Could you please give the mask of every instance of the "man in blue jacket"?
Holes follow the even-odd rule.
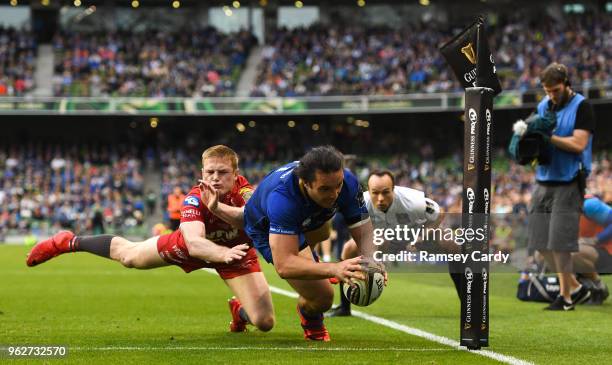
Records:
[[[595,128],[595,121],[592,108],[585,97],[572,90],[566,66],[558,63],[552,63],[544,69],[541,75],[541,83],[547,96],[537,105],[537,114],[542,117],[552,111],[556,116],[556,125],[545,134],[551,158],[547,163],[538,165],[536,171],[536,187],[533,193],[528,222],[528,242],[530,248],[538,250],[544,257],[548,266],[558,272],[561,293],[546,309],[551,310],[573,310],[576,304],[586,301],[591,293],[578,282],[573,274],[572,252],[578,252],[578,231],[586,177],[591,170],[592,134]]]

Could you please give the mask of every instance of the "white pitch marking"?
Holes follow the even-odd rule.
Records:
[[[459,345],[459,342],[442,336],[437,335],[415,328],[410,327],[387,319],[358,311],[352,310],[351,312],[354,316],[385,326],[400,331],[435,342],[452,347],[457,350],[466,351],[490,358],[505,363],[513,365],[534,365],[533,363],[510,356],[498,353],[488,350],[469,350],[465,347]]]
[[[430,333],[419,329],[410,327],[384,318],[368,314],[360,311],[352,310],[351,313],[356,317],[384,326],[406,333],[448,346],[461,351],[466,351],[483,356],[505,363],[512,365],[534,365],[534,363],[519,359],[511,356],[505,355],[488,350],[469,350],[465,347],[460,346],[459,342],[448,338]],[[299,297],[297,293],[276,287],[270,286],[271,292],[293,298]],[[214,270],[206,269],[210,273],[217,273]]]
[[[201,347],[195,346],[189,347],[153,347],[123,346],[111,347],[71,347],[67,349],[70,351],[169,351],[173,350],[182,351],[244,351],[270,351],[268,350],[278,351],[355,351],[359,352],[364,351],[378,351],[415,352],[440,352],[453,351],[453,349],[445,348],[366,348],[336,347],[327,348],[325,347],[300,347],[296,346],[292,347],[251,347],[247,346],[241,347]]]

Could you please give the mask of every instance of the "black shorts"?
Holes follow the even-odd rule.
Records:
[[[583,200],[576,181],[567,184],[551,186],[538,184],[533,193],[528,218],[528,245],[529,249],[574,252],[578,252],[579,221],[582,209]]]

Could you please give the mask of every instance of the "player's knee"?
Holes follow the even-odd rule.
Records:
[[[120,262],[124,267],[129,268],[133,268],[134,266],[133,259],[130,257],[126,256],[122,256],[120,259]]]
[[[137,256],[130,254],[124,254],[126,255],[122,255],[120,261],[123,266],[127,268],[139,268],[140,264],[139,263],[139,259]]]
[[[263,332],[267,332],[271,330],[274,326],[275,324],[275,320],[274,315],[270,314],[265,315],[257,316],[252,320],[254,326],[256,326],[259,330]]]
[[[333,304],[333,300],[334,296],[333,291],[323,298],[321,304],[323,308],[322,307],[322,311],[325,311],[330,310]]]
[[[317,299],[311,303],[312,309],[316,312],[324,312],[330,309],[333,305],[334,291],[330,284],[329,288],[321,292]]]
[[[333,296],[331,300],[330,300],[322,298],[320,299],[316,302],[312,304],[312,311],[318,313],[322,313],[327,311],[332,308],[333,302]]]

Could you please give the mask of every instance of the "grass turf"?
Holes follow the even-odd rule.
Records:
[[[401,363],[452,364],[495,363],[492,359],[452,348],[357,318],[333,318],[325,321],[333,339],[331,343],[309,343],[304,341],[295,310],[295,299],[273,294],[277,323],[272,332],[264,333],[251,329],[249,333],[233,334],[227,332],[230,317],[226,302],[231,293],[219,278],[201,271],[187,275],[175,267],[143,271],[125,269],[117,263],[84,253],[64,255],[35,268],[25,267],[26,247],[0,245],[0,346],[56,344],[68,346],[69,356],[59,359],[44,359],[49,363],[233,363],[264,364],[289,363],[374,364]],[[581,306],[574,312],[544,312],[542,303],[521,303],[515,297],[517,274],[492,274],[490,297],[491,329],[489,350],[542,364],[605,364],[612,355],[612,306],[609,302],[597,307]],[[389,286],[378,302],[362,311],[456,340],[459,330],[459,302],[447,274],[397,274],[391,273]],[[276,275],[270,265],[262,263],[270,284],[285,289],[290,287]],[[44,361],[32,358],[13,360],[3,354],[0,362],[18,363]]]

